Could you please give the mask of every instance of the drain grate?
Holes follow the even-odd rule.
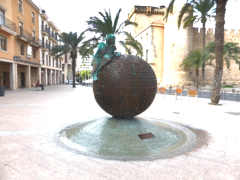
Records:
[[[154,136],[151,132],[149,133],[140,134],[138,135],[141,140],[153,138]]]

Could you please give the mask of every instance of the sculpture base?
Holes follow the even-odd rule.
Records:
[[[194,146],[196,142],[196,136],[192,131],[187,128],[171,122],[160,120],[136,118],[130,119],[101,118],[96,120],[72,125],[62,130],[59,134],[60,142],[69,148],[81,154],[95,157],[105,159],[122,160],[126,161],[131,160],[151,160],[163,158],[168,158],[190,151]],[[148,138],[143,139],[138,135],[143,135],[145,134],[152,134],[152,137],[148,136]]]

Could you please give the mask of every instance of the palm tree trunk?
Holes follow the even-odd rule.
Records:
[[[219,102],[220,98],[221,84],[223,72],[223,57],[224,37],[224,31],[225,15],[226,5],[228,0],[217,0],[216,18],[215,37],[216,49],[215,47],[216,61],[216,65],[215,69],[214,76],[213,88],[211,98],[211,104],[217,105]]]
[[[75,78],[76,64],[76,58],[73,58],[72,61],[72,70],[73,84],[73,88],[77,87],[76,86],[75,82]]]
[[[196,87],[198,90],[199,86],[199,68],[197,68],[195,69],[196,77]]]
[[[202,37],[202,47],[204,51],[206,44],[206,22],[204,21],[202,25],[203,25],[202,30],[203,31],[202,34],[203,32]],[[204,85],[205,75],[205,62],[203,62],[202,67],[202,77],[203,83]]]

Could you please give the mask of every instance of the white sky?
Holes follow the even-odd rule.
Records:
[[[145,0],[83,0],[33,0],[37,5],[43,9],[45,9],[50,21],[53,21],[58,28],[63,32],[70,32],[68,31],[77,32],[81,32],[87,28],[86,22],[90,16],[98,16],[98,12],[101,11],[110,9],[112,13],[112,16],[115,16],[116,12],[119,8],[123,8],[122,9],[121,15],[122,21],[126,19],[127,15],[134,6],[135,5],[147,5],[160,7],[158,6],[163,5],[168,5],[170,0],[153,0],[149,1]],[[229,0],[226,13],[226,21],[225,28],[230,29],[240,29],[240,22],[239,18],[240,12],[240,0]]]

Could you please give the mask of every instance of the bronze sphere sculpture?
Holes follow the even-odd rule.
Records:
[[[120,56],[114,56],[110,62],[104,66],[98,74],[98,80],[93,82],[93,88],[95,99],[102,109],[116,118],[131,118],[143,112],[150,106],[153,101],[157,91],[157,84],[156,77],[150,65],[137,56],[129,55],[122,55]]]

